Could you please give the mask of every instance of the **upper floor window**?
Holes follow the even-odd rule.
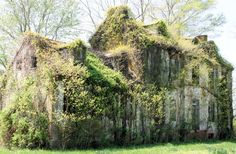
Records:
[[[37,58],[34,56],[32,56],[31,59],[31,68],[36,68],[37,66]]]
[[[199,76],[199,68],[197,67],[198,68],[193,68],[192,71],[192,80],[193,84],[199,84],[200,77]]]
[[[214,122],[215,120],[215,104],[212,100],[211,102],[209,102],[208,108],[209,120],[210,122]]]
[[[16,68],[19,70],[23,69],[22,68],[22,61],[20,60],[19,59],[16,63]]]
[[[215,79],[219,77],[218,69],[217,68],[213,68],[213,69],[210,74],[210,79]]]

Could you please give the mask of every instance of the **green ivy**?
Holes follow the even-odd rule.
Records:
[[[144,26],[148,29],[154,30],[156,32],[160,35],[164,36],[168,38],[170,38],[170,34],[169,33],[166,25],[164,21],[160,20],[161,21],[157,21],[157,22],[153,24],[148,25]]]
[[[110,88],[110,90],[123,90],[127,89],[127,82],[124,76],[119,72],[113,70],[104,65],[102,61],[96,56],[92,53],[91,52],[87,52],[87,56],[86,60],[85,65],[89,73],[88,81],[90,84],[97,85],[104,87]]]
[[[36,108],[36,104],[34,104],[34,99],[36,94],[34,93],[35,87],[35,81],[29,78],[26,82],[21,91],[17,93],[15,98],[9,105],[9,106],[2,110],[0,118],[1,123],[0,128],[0,132],[1,138],[4,144],[8,146],[14,146],[24,148],[37,148],[44,147],[48,146],[48,116],[46,112],[42,109]]]
[[[215,41],[207,41],[209,42],[204,42],[199,45],[200,47],[201,48],[202,48],[211,55],[212,58],[216,58],[219,62],[221,64],[230,70],[233,70],[234,69],[232,65],[232,64],[227,61],[219,54],[219,50],[217,46],[214,42]]]
[[[120,7],[115,7],[110,9],[108,12],[107,18],[105,20],[99,27],[95,34],[93,35],[89,41],[94,50],[107,51],[116,47],[120,45],[128,45],[137,49],[145,50],[151,46],[153,46],[161,44],[164,46],[172,46],[171,40],[167,37],[167,29],[164,23],[165,22],[160,22],[158,28],[163,35],[157,36],[153,35],[144,27],[143,23],[140,23],[135,20],[132,16],[132,14],[130,10],[127,6],[118,6]]]

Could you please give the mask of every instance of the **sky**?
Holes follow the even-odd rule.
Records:
[[[220,13],[223,13],[226,18],[226,24],[221,28],[221,32],[219,36],[213,38],[209,38],[214,40],[218,46],[220,50],[220,54],[228,61],[233,65],[235,69],[233,72],[233,87],[236,88],[236,0],[217,0],[216,11]],[[234,106],[236,109],[236,98],[234,98]]]

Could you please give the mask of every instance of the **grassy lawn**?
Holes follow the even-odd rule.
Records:
[[[215,141],[217,142],[194,143],[172,144],[171,143],[165,144],[161,144],[145,146],[141,146],[124,148],[108,148],[96,150],[93,149],[89,150],[60,151],[38,150],[9,150],[4,148],[0,148],[0,153],[9,154],[13,153],[16,154],[32,154],[30,153],[37,154],[58,154],[56,153],[63,154],[63,153],[70,154],[108,154],[112,153],[119,154],[168,154],[236,154],[236,142],[226,141]]]

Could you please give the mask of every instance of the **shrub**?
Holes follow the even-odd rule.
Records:
[[[1,111],[0,122],[1,122],[0,129],[0,133],[2,141],[6,146],[15,146],[23,148],[34,148],[43,147],[47,146],[48,142],[48,117],[46,113],[36,109],[33,100],[35,95],[34,94],[35,83],[29,80],[28,80],[22,91],[17,94],[13,102],[7,107]]]

